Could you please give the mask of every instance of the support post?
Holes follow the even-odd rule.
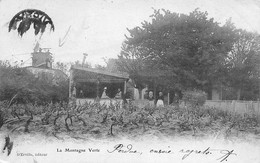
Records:
[[[73,97],[72,96],[72,94],[74,82],[73,77],[74,79],[73,74],[74,76],[73,71],[71,67],[70,71],[69,82],[69,98]]]
[[[156,79],[154,79],[153,81],[154,87],[153,85],[154,89],[154,104],[155,102],[157,97],[156,92]]]
[[[126,83],[127,83],[125,79],[124,84],[124,90],[123,94],[126,94]]]
[[[96,91],[96,97],[99,98],[99,87],[100,81],[98,79],[96,83],[97,84]]]
[[[222,83],[221,81],[221,85],[220,96],[220,100],[223,100],[223,88]]]
[[[168,91],[167,97],[168,105],[170,105],[170,93]]]

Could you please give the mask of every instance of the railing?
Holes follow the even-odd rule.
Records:
[[[222,110],[227,111],[234,113],[243,114],[251,114],[260,115],[260,101],[248,101],[226,100],[207,100],[205,104],[205,106],[214,107]]]

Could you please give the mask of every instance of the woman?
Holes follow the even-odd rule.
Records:
[[[107,96],[107,91],[106,93],[107,89],[107,86],[106,88],[105,86],[101,97],[102,99],[106,99],[110,97]]]
[[[164,107],[164,97],[162,92],[160,90],[159,94],[156,105],[158,107]]]

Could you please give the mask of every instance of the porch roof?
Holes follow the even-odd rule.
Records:
[[[120,83],[125,81],[130,78],[129,77],[128,75],[125,75],[114,73],[109,72],[95,69],[90,68],[86,68],[77,66],[72,66],[71,69],[73,77],[73,79],[77,82],[98,82],[115,83]]]

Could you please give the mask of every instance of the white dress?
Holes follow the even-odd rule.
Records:
[[[162,108],[164,105],[164,104],[163,100],[159,99],[158,100],[156,106],[159,107],[161,106]]]
[[[107,99],[110,98],[106,95],[106,91],[103,91],[101,98],[103,99]]]

